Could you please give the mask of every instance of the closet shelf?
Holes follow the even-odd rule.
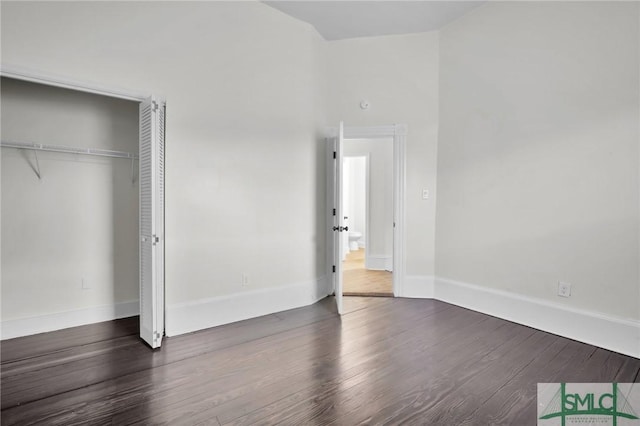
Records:
[[[0,141],[0,147],[35,150],[76,154],[89,155],[108,157],[131,159],[138,159],[138,155],[132,153],[120,151],[91,148],[81,148],[33,143],[28,143],[5,141]]]
[[[139,155],[121,151],[90,148],[82,148],[42,144],[5,141],[0,141],[0,147],[31,150],[35,153],[35,164],[32,168],[39,180],[42,179],[37,151],[44,151],[64,153],[87,155],[106,157],[121,158],[131,160],[131,176],[132,184],[135,183],[135,171],[134,162],[139,159]]]

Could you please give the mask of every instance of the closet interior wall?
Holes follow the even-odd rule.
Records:
[[[56,319],[74,316],[81,322],[90,322],[93,309],[111,313],[114,317],[135,313],[139,299],[138,230],[138,200],[137,159],[135,163],[135,181],[132,181],[131,160],[124,159],[39,151],[36,155],[33,151],[1,148],[1,209],[2,255],[1,262],[3,339],[20,332],[14,325],[29,319],[46,320],[48,329],[63,328],[65,323],[56,324]],[[93,148],[123,151],[138,154],[138,103],[10,79],[1,78],[1,125],[3,141],[38,143],[83,148]],[[36,166],[40,168],[41,180],[35,172]]]

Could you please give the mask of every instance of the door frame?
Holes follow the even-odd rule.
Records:
[[[140,92],[105,86],[92,82],[82,81],[48,73],[30,70],[6,64],[0,65],[0,76],[20,80],[56,87],[100,95],[115,98],[139,102],[142,102],[154,94]]]
[[[61,88],[104,96],[132,101],[140,103],[150,98],[155,98],[165,100],[164,96],[160,96],[149,93],[134,91],[102,85],[92,82],[83,81],[54,74],[27,69],[6,64],[0,65],[0,77],[4,77],[19,80],[26,81],[48,86]],[[166,329],[166,304],[162,303],[165,307],[158,314],[162,316]],[[166,286],[163,279],[163,293],[166,294]],[[139,291],[141,292],[141,283],[138,281]],[[141,260],[139,257],[139,271],[141,267]],[[161,209],[165,210],[164,202]],[[138,178],[138,188],[141,182]],[[165,237],[161,243],[165,244]],[[138,244],[138,251],[140,248],[140,241]],[[166,252],[166,245],[163,251]],[[140,219],[140,212],[138,219]]]
[[[394,125],[355,127],[344,127],[344,139],[368,139],[393,138],[393,193],[394,215],[393,252],[393,293],[395,297],[402,297],[406,273],[406,230],[405,226],[406,220],[405,211],[406,201],[405,197],[406,189],[406,141],[408,130],[407,124],[392,124]],[[333,246],[327,242],[327,274],[331,278],[331,291],[335,291],[335,280],[333,276]],[[333,223],[332,211],[333,207],[327,197],[327,224]],[[329,141],[338,136],[338,129],[333,127],[327,130]],[[331,193],[329,186],[333,183],[333,176],[327,176],[327,194]],[[329,226],[326,231],[331,232]]]

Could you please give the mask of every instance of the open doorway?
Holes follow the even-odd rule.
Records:
[[[350,235],[356,253],[364,253],[364,268],[357,268],[363,273],[369,271],[382,275],[391,276],[393,296],[401,296],[404,282],[405,268],[404,250],[405,242],[405,207],[405,150],[407,130],[406,126],[401,124],[371,127],[347,127],[341,122],[337,128],[328,130],[331,136],[327,138],[327,204],[328,208],[327,221],[327,264],[338,314],[344,314],[343,297],[345,293],[344,284],[344,268],[353,266],[350,262],[345,265],[350,230],[360,233],[358,224],[349,226],[349,216],[345,212],[345,201],[343,197],[345,172],[344,168],[345,148],[347,140],[373,140],[377,143],[388,143],[383,147],[389,147],[390,151],[382,154],[381,158],[391,159],[389,170],[392,178],[385,181],[392,186],[390,200],[382,196],[382,204],[391,204],[392,218],[387,228],[383,227],[382,248],[387,242],[391,247],[389,255],[376,255],[371,237],[372,222],[371,217],[372,208],[368,209],[369,213],[368,224],[365,220],[364,242],[361,235]],[[371,169],[372,156],[369,152],[368,160],[366,169]],[[370,187],[367,204],[372,207],[372,194]],[[356,157],[367,157],[367,154],[350,153]],[[371,267],[373,262],[378,264],[377,271]],[[371,172],[367,181],[371,187]],[[360,245],[364,245],[364,252],[360,251]],[[369,288],[371,294],[375,292]]]
[[[348,296],[372,296],[393,297],[393,138],[367,138],[365,139],[345,139],[343,150],[342,200],[344,221],[349,230],[343,234],[343,295]]]

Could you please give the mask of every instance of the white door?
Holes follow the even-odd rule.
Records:
[[[140,129],[139,140],[139,172],[140,222],[139,226],[140,238],[140,337],[153,348],[160,347],[164,331],[164,150],[165,128],[165,104],[152,97],[140,103],[139,125]]]
[[[337,136],[334,140],[333,182],[332,184],[334,197],[333,198],[333,224],[331,229],[333,234],[333,246],[334,284],[335,298],[339,315],[343,313],[343,255],[345,248],[343,233],[349,230],[344,227],[342,194],[343,150],[344,129],[343,122],[340,123]]]

